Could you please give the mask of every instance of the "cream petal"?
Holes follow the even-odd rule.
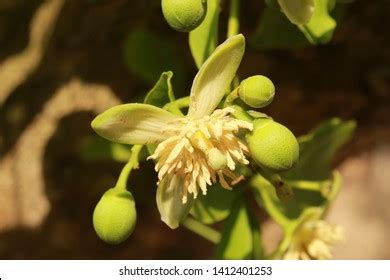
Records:
[[[300,25],[301,24],[307,24],[310,20],[313,14],[314,10],[314,0],[278,0],[278,2],[282,10],[282,11],[290,21],[294,24]]]
[[[189,212],[191,208],[193,200],[191,194],[188,198],[187,202],[183,203],[182,189],[183,179],[178,176],[171,177],[167,176],[159,183],[157,190],[156,197],[157,206],[161,216],[161,220],[171,228],[174,229],[178,227],[180,222],[185,219]]]
[[[155,106],[144,104],[130,103],[132,104],[125,104],[113,107],[98,115],[91,124],[93,129],[101,136],[111,141],[128,144],[145,144],[161,142],[168,137],[164,131],[169,123],[169,122],[179,118],[171,113]]]
[[[231,37],[219,46],[214,51],[201,67],[193,82],[190,97],[189,111],[188,116],[195,119],[211,114],[220,102],[233,79],[235,75],[243,56],[245,48],[245,40],[244,35],[240,34]]]

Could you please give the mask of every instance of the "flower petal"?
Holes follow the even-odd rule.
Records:
[[[298,25],[303,24],[307,24],[310,20],[313,14],[314,10],[314,1],[312,0],[278,0],[278,2],[282,10],[282,11],[290,21],[294,24]]]
[[[188,116],[191,118],[200,118],[210,114],[219,104],[235,75],[243,56],[245,48],[245,40],[244,35],[240,34],[231,37],[219,46],[214,51],[201,67],[193,82],[190,98],[190,103]]]
[[[189,196],[187,202],[183,204],[182,193],[182,179],[178,176],[173,176],[171,179],[166,176],[159,184],[157,189],[156,198],[157,206],[161,216],[161,220],[169,226],[170,228],[174,229],[178,227],[180,222],[185,219],[189,212],[191,208],[193,200],[192,196]]]
[[[111,141],[128,144],[146,144],[160,142],[166,139],[166,134],[163,133],[169,122],[178,118],[180,118],[162,109],[151,105],[132,103],[130,104],[125,104],[113,107],[98,115],[92,122],[92,128],[101,136]]]

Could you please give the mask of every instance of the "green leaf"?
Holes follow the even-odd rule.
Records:
[[[144,100],[144,103],[156,106],[161,108],[168,103],[174,101],[175,98],[171,81],[173,74],[170,70],[161,74],[160,78],[151,90],[147,94]],[[153,154],[157,146],[156,144],[150,144],[146,146],[150,155]]]
[[[200,68],[203,63],[215,49],[218,41],[218,21],[220,10],[220,0],[212,0],[208,2],[207,14],[205,18],[201,25],[191,32],[189,34],[189,43],[192,55],[198,68]]]
[[[133,73],[147,82],[154,83],[159,77],[162,72],[171,71],[175,73],[176,81],[181,88],[183,86],[186,76],[186,68],[182,54],[177,45],[166,37],[144,29],[139,28],[131,31],[124,42],[123,51],[124,62]]]
[[[261,241],[259,225],[255,220],[248,210],[243,199],[238,199],[232,209],[231,214],[225,222],[220,243],[217,245],[216,252],[216,258],[221,259],[246,259],[259,258],[262,254]]]
[[[324,44],[330,41],[333,35],[334,30],[337,25],[337,23],[334,18],[331,17],[329,13],[329,4],[330,0],[315,0],[315,6],[314,13],[310,21],[306,24],[301,26],[301,29],[310,42],[317,44],[317,43]]]
[[[257,49],[281,49],[298,48],[303,47],[308,45],[308,41],[296,25],[292,24],[282,13],[280,10],[270,7],[265,7],[260,19],[258,26],[254,34],[250,40],[250,46]]]
[[[201,222],[205,224],[212,224],[224,220],[230,213],[233,203],[239,192],[239,190],[227,190],[223,188],[217,183],[208,188],[207,195],[201,195],[196,199],[192,208],[190,212],[192,216]]]
[[[283,174],[282,175],[283,179],[296,180],[319,181],[330,179],[331,171],[330,167],[332,158],[338,149],[350,140],[357,124],[353,121],[342,121],[339,119],[335,118],[321,124],[321,125],[308,134],[299,138],[300,150],[300,157],[296,165],[291,169]]]
[[[173,72],[170,71],[162,73],[159,79],[155,85],[148,93],[145,98],[144,103],[156,106],[161,108],[166,104],[175,100],[175,99],[172,87],[171,80],[173,76]]]
[[[127,162],[129,158],[131,153],[130,146],[127,145],[110,142],[102,138],[98,137],[90,137],[86,139],[81,148],[81,157],[86,160],[92,161],[97,160],[101,160],[112,159],[118,162]]]

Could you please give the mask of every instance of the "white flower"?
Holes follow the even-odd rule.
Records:
[[[306,260],[315,259],[323,260],[332,258],[331,250],[331,246],[338,242],[344,240],[344,233],[343,228],[329,224],[323,220],[307,220],[300,225],[295,232],[291,243],[287,251],[284,256],[284,259]]]
[[[232,117],[233,108],[216,109],[235,75],[244,53],[245,45],[245,38],[241,35],[237,35],[230,38],[218,47],[202,66],[194,79],[190,95],[190,103],[187,117],[180,117],[155,106],[143,104],[125,104],[114,107],[101,114],[92,122],[92,126],[98,134],[112,141],[130,144],[143,144],[158,143],[155,152],[149,157],[157,162],[155,166],[159,179],[156,200],[163,221],[172,228],[178,227],[179,223],[189,212],[192,200],[198,196],[199,190],[205,195],[207,191],[207,187],[218,181],[225,189],[242,179],[234,173],[237,164],[248,164],[246,157],[248,150],[246,145],[236,136],[240,129],[252,130],[252,124]]]

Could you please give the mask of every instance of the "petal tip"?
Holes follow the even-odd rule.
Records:
[[[169,228],[173,229],[177,229],[179,227],[179,223],[178,221],[163,217],[161,217],[161,221],[165,223]]]

